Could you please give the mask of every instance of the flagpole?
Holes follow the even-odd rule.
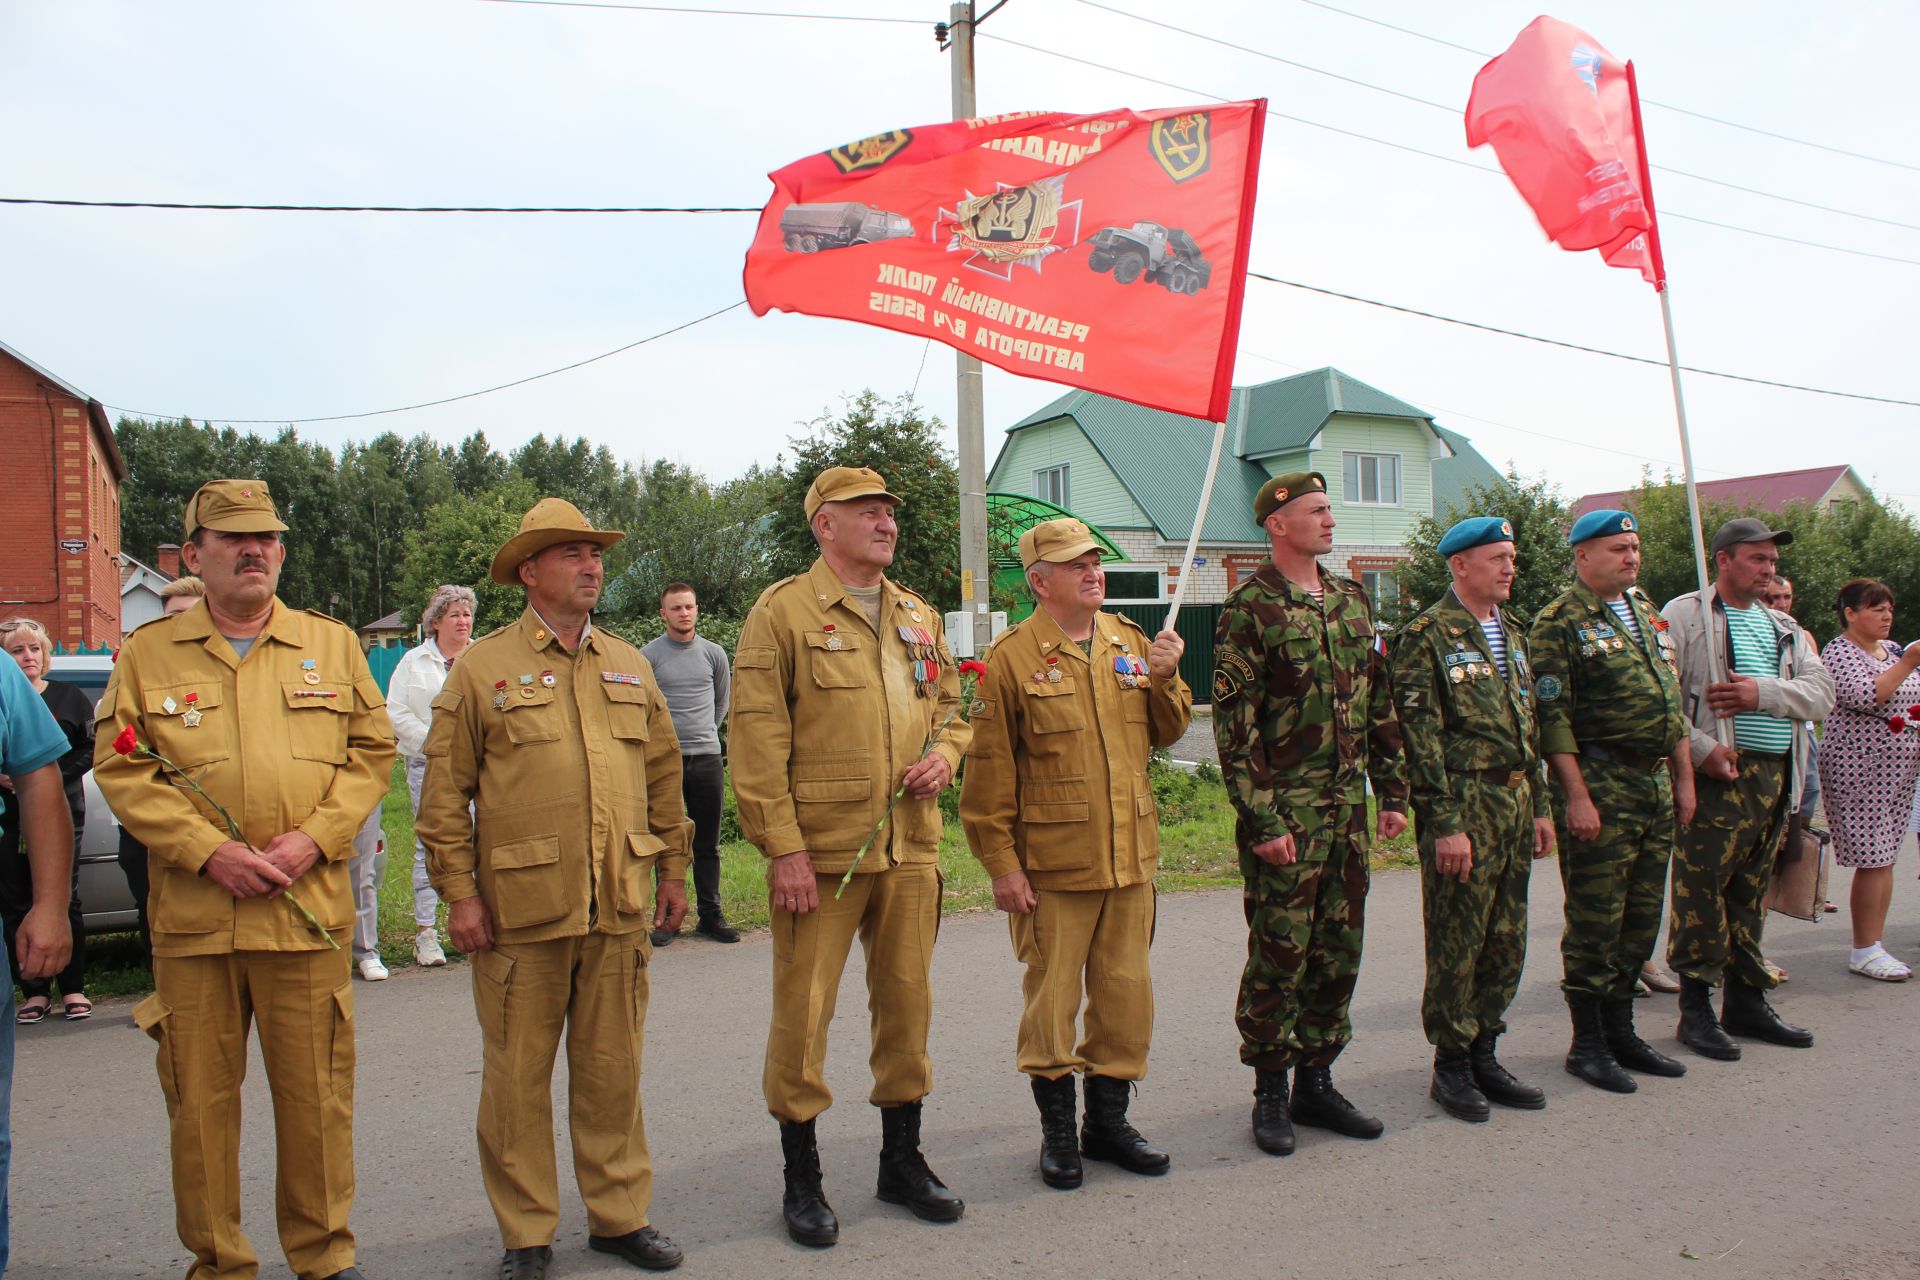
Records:
[[[1703,611],[1708,605],[1709,582],[1701,510],[1695,475],[1670,296],[1651,185],[1649,160],[1642,124],[1634,63],[1629,59],[1625,67],[1631,103],[1640,188],[1649,216],[1648,239],[1650,256],[1654,270],[1656,291],[1660,299],[1681,450],[1699,597]],[[1726,668],[1718,648],[1718,630],[1709,614],[1703,621],[1703,635],[1707,650],[1710,682],[1724,683]],[[1717,717],[1714,732],[1721,745],[1731,747],[1731,720]]]
[[[1197,511],[1186,547],[1181,569],[1162,630],[1173,630],[1189,582],[1193,575],[1194,559],[1209,505],[1225,440],[1226,423],[1224,419],[1215,424],[1212,445]]]

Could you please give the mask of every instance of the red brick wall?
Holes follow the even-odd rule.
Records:
[[[0,612],[30,616],[45,625],[57,643],[70,647],[119,644],[119,489],[106,449],[91,423],[87,404],[44,380],[32,369],[0,353],[0,432],[9,497],[0,524]],[[84,541],[86,547],[75,555],[60,549],[60,540]]]

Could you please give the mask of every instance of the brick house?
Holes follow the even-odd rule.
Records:
[[[31,617],[45,626],[57,644],[67,647],[117,647],[120,642],[120,490],[127,472],[102,404],[0,342],[0,440],[5,442],[4,464],[9,475],[7,520],[0,521],[0,611]]]

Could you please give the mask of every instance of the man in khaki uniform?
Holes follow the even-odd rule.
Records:
[[[1149,751],[1176,743],[1191,721],[1192,693],[1177,673],[1184,642],[1170,629],[1151,640],[1131,619],[1099,611],[1106,594],[1100,551],[1084,523],[1070,518],[1041,523],[1019,537],[1019,550],[1037,610],[994,642],[972,711],[973,734],[960,809],[971,849],[992,878],[996,906],[1008,913],[1015,955],[1026,965],[1017,1065],[1029,1078],[1042,1123],[1041,1175],[1049,1186],[1074,1189],[1082,1182],[1081,1154],[1142,1174],[1162,1175],[1171,1163],[1127,1122],[1130,1083],[1144,1078],[1154,1015],[1148,954],[1154,931],[1158,825],[1148,766]],[[1079,1147],[1075,1146],[1075,1071],[1086,1073],[1087,1109]],[[1085,980],[1085,1035],[1074,1045]]]
[[[449,937],[472,961],[475,1002],[483,1038],[483,1072],[477,1128],[482,1177],[505,1243],[501,1280],[542,1280],[548,1269],[560,1209],[551,1112],[551,1072],[564,1028],[569,1058],[569,1119],[576,1177],[588,1213],[590,1247],[651,1270],[670,1270],[682,1261],[681,1249],[648,1223],[652,1178],[640,1093],[650,927],[676,929],[686,911],[684,884],[690,828],[681,800],[680,753],[665,700],[639,650],[590,622],[603,582],[602,552],[625,534],[597,529],[565,500],[537,502],[491,563],[493,581],[525,588],[528,607],[517,621],[469,645],[434,698],[417,826],[434,888],[449,905]],[[657,901],[647,913],[657,863],[660,871]]]
[[[918,1148],[922,1100],[933,1084],[926,1043],[931,1011],[929,970],[940,905],[938,793],[954,776],[971,732],[957,711],[960,684],[936,613],[923,598],[884,577],[898,537],[893,512],[898,500],[870,468],[829,468],[813,481],[803,505],[821,553],[807,573],[774,584],[755,602],[737,643],[730,738],[735,791],[743,834],[767,856],[773,935],[774,1003],[762,1085],[769,1110],[781,1125],[786,1185],[783,1210],[790,1236],[802,1244],[834,1245],[839,1225],[823,1194],[814,1123],[832,1101],[823,1076],[827,1034],[852,937],[861,935],[870,992],[872,1103],[882,1109],[883,1137],[877,1195],[931,1221],[956,1221],[965,1205],[930,1171]],[[896,792],[903,796],[876,834]]]
[[[98,785],[123,826],[148,847],[152,873],[149,905],[155,992],[134,1008],[135,1021],[159,1043],[158,1068],[168,1110],[178,1234],[195,1256],[187,1280],[252,1280],[258,1259],[240,1225],[240,1099],[249,1024],[256,1021],[276,1119],[278,1234],[289,1265],[302,1280],[357,1280],[354,1236],[347,1224],[353,1194],[352,1111],[355,1059],[353,1000],[345,943],[354,919],[349,869],[354,834],[386,792],[395,747],[382,696],[351,629],[323,615],[292,611],[274,594],[285,557],[281,523],[264,482],[234,478],[203,484],[185,507],[183,564],[206,583],[203,603],[140,627],[126,642],[98,710],[95,769]],[[126,731],[181,770],[166,769],[150,755],[116,753],[115,740]],[[240,830],[235,839],[215,802]]]

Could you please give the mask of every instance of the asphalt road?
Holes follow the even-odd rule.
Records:
[[[687,1249],[686,1277],[1353,1277],[1920,1277],[1920,1235],[1912,1193],[1920,984],[1878,985],[1845,972],[1845,914],[1814,924],[1772,918],[1768,951],[1794,975],[1777,1004],[1820,1036],[1809,1052],[1752,1044],[1738,1065],[1685,1056],[1691,1074],[1621,1098],[1595,1091],[1563,1073],[1567,1023],[1557,990],[1560,889],[1552,871],[1535,877],[1532,957],[1502,1057],[1550,1093],[1546,1112],[1501,1112],[1479,1127],[1446,1118],[1426,1096],[1430,1056],[1419,1030],[1418,875],[1399,871],[1378,877],[1351,1047],[1335,1073],[1345,1091],[1386,1120],[1387,1136],[1368,1144],[1306,1129],[1289,1159],[1260,1155],[1246,1132],[1252,1073],[1238,1064],[1230,1008],[1245,941],[1237,896],[1229,891],[1163,899],[1154,956],[1159,1016],[1152,1072],[1133,1107],[1134,1120],[1175,1159],[1169,1177],[1143,1180],[1094,1163],[1080,1192],[1048,1191],[1036,1178],[1037,1123],[1027,1087],[1011,1066],[1018,977],[1002,921],[985,913],[947,921],[936,953],[935,1070],[925,1132],[933,1166],[970,1204],[962,1223],[929,1226],[871,1197],[879,1124],[863,1097],[867,1081],[857,952],[843,994],[828,1077],[842,1100],[820,1122],[827,1190],[844,1226],[839,1247],[818,1253],[788,1243],[779,1221],[779,1145],[758,1089],[770,989],[765,935],[728,948],[687,937],[655,958],[645,1094],[657,1176],[654,1221]],[[28,1280],[122,1280],[183,1275],[187,1258],[174,1236],[163,1109],[149,1042],[114,1000],[90,1023],[23,1030],[14,1092],[13,1275]],[[492,1275],[500,1247],[476,1168],[472,1130],[480,1060],[465,968],[458,966],[360,986],[356,1231],[368,1280],[481,1280]],[[257,1056],[246,1087],[245,1219],[269,1276],[286,1275],[273,1232],[271,1110]],[[563,1203],[555,1276],[608,1277],[634,1273],[587,1248],[562,1137]],[[1898,954],[1920,957],[1920,892],[1900,883],[1887,942]],[[1672,1049],[1673,998],[1638,1002],[1648,1038]],[[564,1085],[557,1080],[556,1122],[564,1136]]]

